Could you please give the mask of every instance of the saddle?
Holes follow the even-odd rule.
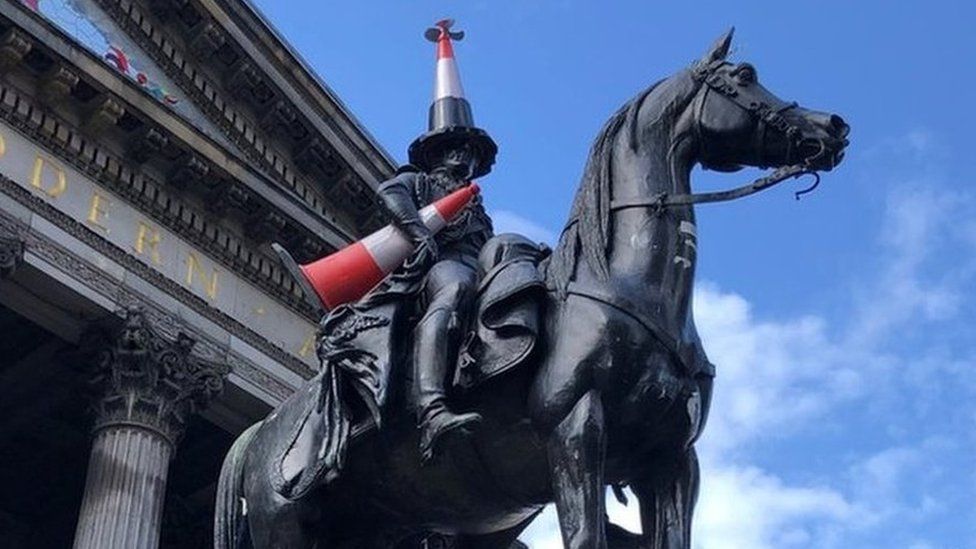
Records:
[[[540,333],[545,283],[539,265],[550,253],[549,248],[514,234],[503,234],[493,238],[483,247],[479,257],[479,265],[482,270],[474,314],[474,322],[460,350],[454,383],[457,388],[467,390],[524,363],[536,346]]]
[[[373,425],[380,427],[394,387],[404,382],[403,372],[408,365],[399,363],[409,359],[409,343],[396,335],[411,333],[410,310],[422,277],[400,272],[359,302],[334,309],[323,319],[318,349],[322,369],[307,385],[282,405],[282,411],[289,410],[293,431],[277,448],[273,476],[275,489],[286,498],[299,499],[315,486],[338,477],[348,442]],[[549,248],[514,234],[502,234],[489,239],[479,254],[479,287],[467,333],[460,348],[454,379],[455,389],[467,391],[526,363],[538,343],[546,289],[539,265],[549,254]],[[352,417],[355,408],[368,410],[367,417]],[[360,398],[355,403],[348,399],[354,393]]]

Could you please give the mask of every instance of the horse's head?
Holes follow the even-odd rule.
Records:
[[[699,162],[706,168],[724,171],[735,171],[744,165],[760,167],[776,167],[800,165],[813,170],[830,170],[843,159],[849,127],[839,115],[807,110],[794,102],[785,102],[760,84],[756,69],[749,63],[731,63],[726,60],[733,34],[731,29],[716,41],[710,50],[692,68],[693,77],[702,84],[691,106],[691,115],[686,120],[697,141]]]
[[[563,291],[575,275],[578,256],[582,255],[597,278],[608,279],[615,238],[620,237],[617,252],[651,255],[632,246],[635,231],[651,231],[683,221],[672,215],[666,223],[617,223],[617,211],[636,219],[643,215],[655,220],[662,208],[677,207],[688,208],[697,203],[725,201],[751,194],[792,177],[834,168],[843,158],[849,127],[840,116],[809,110],[781,100],[760,84],[754,67],[746,63],[734,64],[726,60],[733,35],[730,29],[694,65],[648,87],[613,114],[594,141],[574,204],[572,215],[548,266],[549,283]],[[732,172],[746,166],[778,168],[775,172],[743,186],[719,192],[691,193],[690,172],[696,162],[709,169]],[[648,234],[648,243],[659,236]]]

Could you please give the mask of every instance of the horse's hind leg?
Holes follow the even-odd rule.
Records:
[[[687,450],[655,463],[643,478],[631,483],[631,488],[639,500],[643,535],[647,549],[690,549],[692,515],[697,498],[699,483],[699,465],[695,450],[692,446]]]
[[[590,390],[576,404],[568,416],[560,423],[549,437],[548,450],[553,488],[564,545],[568,549],[606,549],[606,538],[604,529],[605,509],[604,474],[605,446],[605,434],[602,402],[598,391]]]

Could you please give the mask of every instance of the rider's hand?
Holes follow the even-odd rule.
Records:
[[[433,235],[429,234],[417,240],[417,247],[415,253],[416,263],[429,267],[436,263],[439,252],[439,248]]]

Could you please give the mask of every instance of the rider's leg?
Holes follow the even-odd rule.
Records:
[[[421,452],[425,461],[431,459],[436,452],[439,441],[446,433],[472,426],[482,418],[476,413],[455,414],[447,407],[445,385],[455,363],[462,322],[473,298],[476,281],[476,272],[472,268],[458,261],[442,260],[432,267],[426,278],[424,292],[426,311],[416,328],[413,362],[413,394],[421,430]]]

